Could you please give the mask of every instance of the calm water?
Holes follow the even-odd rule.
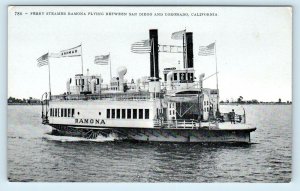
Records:
[[[8,106],[8,177],[10,181],[52,181],[59,182],[63,181],[132,182],[289,182],[291,178],[292,120],[292,105],[271,105],[267,106],[256,105],[254,106],[244,106],[247,113],[247,121],[259,128],[250,136],[254,144],[246,146],[200,144],[142,143],[135,143],[115,141],[113,136],[106,138],[100,136],[95,142],[78,138],[53,136],[46,133],[51,129],[41,124],[40,112],[41,106]]]

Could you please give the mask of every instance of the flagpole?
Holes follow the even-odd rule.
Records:
[[[109,51],[109,57],[110,71],[110,82],[112,78],[111,64],[111,56]]]
[[[184,39],[185,34],[186,30],[182,36],[183,36],[183,68],[185,68],[185,63],[186,65],[185,60],[185,48],[184,46],[185,42],[184,44],[185,39],[184,41],[185,37]]]
[[[49,50],[48,53],[48,69],[49,83],[49,100],[51,100],[51,76],[50,67],[50,63]]]
[[[215,56],[216,70],[216,81],[217,95],[217,114],[219,114],[219,95],[218,80],[218,74],[217,59],[217,53],[216,55],[217,51],[216,53],[217,49],[216,42],[215,40],[215,44],[214,48],[215,46],[214,51]]]
[[[81,66],[82,72],[82,76],[83,74],[83,58],[82,53],[83,55],[82,47],[82,43],[80,44],[81,48],[81,62],[82,68]]]

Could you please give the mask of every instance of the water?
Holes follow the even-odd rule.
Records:
[[[178,182],[287,182],[291,181],[292,147],[292,105],[244,105],[247,113],[247,121],[259,128],[251,134],[251,141],[256,144],[246,145],[236,145],[222,144],[216,145],[204,144],[144,143],[134,143],[115,140],[117,136],[101,137],[93,141],[81,138],[52,136],[47,134],[51,129],[41,124],[40,112],[41,106],[8,106],[8,180],[13,181],[24,181],[63,182],[67,181],[86,182]],[[226,109],[233,106],[221,106]]]

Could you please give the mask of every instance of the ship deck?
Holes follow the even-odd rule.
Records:
[[[255,127],[250,124],[237,123],[233,124],[230,122],[221,122],[223,123],[218,123],[218,126],[214,125],[210,125],[209,128],[211,130],[246,130],[253,131],[257,128]],[[205,125],[203,124],[202,124],[203,126]]]
[[[155,125],[154,126],[155,128],[174,129],[202,129],[200,128],[211,130],[235,130],[242,131],[240,130],[252,131],[257,130],[255,129],[257,128],[250,124],[239,123],[223,122],[219,123],[213,122],[200,122],[200,125],[199,122],[187,120],[188,121],[183,120],[185,121],[164,121],[162,126],[161,123],[159,121],[155,121]]]

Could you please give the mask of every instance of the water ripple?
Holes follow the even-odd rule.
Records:
[[[95,140],[80,138],[49,135],[51,128],[40,124],[40,106],[27,107],[21,106],[8,106],[8,181],[20,181],[29,182],[33,181],[62,182],[153,182],[287,182],[291,181],[292,147],[292,139],[291,106],[270,106],[254,105],[245,107],[247,114],[247,121],[254,124],[258,129],[252,133],[251,139],[253,144],[246,145],[228,144],[185,144],[163,143],[135,143],[119,140],[114,134],[107,137],[99,137]]]

